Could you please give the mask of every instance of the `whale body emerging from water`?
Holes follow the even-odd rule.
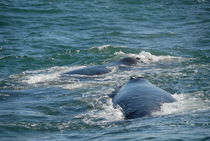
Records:
[[[147,80],[142,77],[131,77],[131,79],[124,85],[120,88],[119,88],[118,92],[115,91],[114,93],[109,96],[112,97],[112,101],[114,105],[115,106],[119,105],[120,106],[125,117],[125,119],[132,119],[150,115],[153,112],[160,110],[162,104],[165,103],[171,103],[176,101],[171,95],[171,94],[162,89],[159,88],[152,84]]]
[[[120,66],[120,65],[124,65],[129,66],[136,65],[138,61],[138,58],[126,57],[118,61],[107,64],[95,66],[92,66],[79,69],[70,71],[65,73],[66,74],[70,74],[87,75],[98,75],[105,74],[110,72],[114,69]]]

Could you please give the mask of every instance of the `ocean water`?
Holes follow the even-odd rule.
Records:
[[[169,140],[173,141],[198,140],[206,141],[210,139],[210,10],[210,0],[178,0],[174,1],[164,0],[96,0],[89,1],[80,0],[0,0],[0,141],[51,141],[94,140],[99,141],[130,140],[134,141],[141,140]],[[111,100],[108,96],[116,87],[124,84],[133,75],[143,76],[157,86],[171,93],[178,102],[162,105],[161,111],[152,113],[152,116],[130,120],[124,120],[121,109],[114,109]],[[63,74],[68,71],[84,67],[108,63],[128,56],[141,58],[139,64],[123,71],[115,70],[109,74],[89,77],[79,76],[74,77]]]

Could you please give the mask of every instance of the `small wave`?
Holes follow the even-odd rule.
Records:
[[[206,2],[206,0],[197,0],[198,3],[202,3]]]
[[[126,48],[126,46],[117,46],[107,45],[103,45],[101,46],[89,48],[92,50],[93,49],[98,49],[99,51],[109,48]]]
[[[128,54],[121,51],[120,52],[116,52],[115,55],[120,56],[126,57],[127,56],[131,57],[140,58],[141,62],[147,64],[154,62],[156,62],[164,60],[171,60],[176,59],[181,60],[184,58],[172,56],[167,55],[169,56],[156,56],[151,54],[150,52],[142,51],[140,53],[136,54],[128,53]]]

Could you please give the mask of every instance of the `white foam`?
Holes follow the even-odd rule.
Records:
[[[105,101],[107,102],[104,102],[97,100],[97,102],[92,104],[95,108],[92,110],[87,112],[87,113],[76,116],[76,118],[82,118],[85,123],[90,124],[100,124],[102,127],[104,123],[106,123],[116,121],[118,121],[124,119],[124,117],[120,108],[121,107],[113,108],[113,106],[111,98],[110,98]]]
[[[71,67],[53,67],[46,69],[30,71],[26,71],[24,72],[20,75],[19,76],[17,75],[9,76],[12,77],[17,77],[25,84],[32,86],[41,86],[52,85],[66,89],[70,89],[85,88],[91,87],[103,84],[104,85],[105,85],[111,82],[108,80],[113,78],[106,77],[111,75],[106,74],[102,76],[104,77],[96,76],[88,76],[74,75],[74,77],[72,77],[64,73],[77,69],[83,68],[86,66],[75,66]],[[80,80],[80,78],[87,79],[84,81]],[[112,73],[116,71],[116,69],[113,69]],[[22,76],[21,77],[21,78],[18,77]]]
[[[22,81],[29,84],[33,84],[49,81],[51,81],[57,78],[58,76],[58,74],[36,74],[38,75],[27,76],[25,80]]]
[[[67,83],[63,85],[60,85],[62,88],[71,90],[74,89],[83,88],[87,88],[91,86],[91,84],[86,83],[88,82],[83,82],[79,81],[81,82],[73,81],[72,82],[67,84]]]
[[[92,80],[88,81],[78,81],[69,77],[65,80],[61,80],[61,74],[72,70],[82,68],[86,66],[75,66],[71,67],[54,67],[46,69],[31,71],[26,71],[21,74],[21,78],[22,82],[32,85],[48,85],[52,82],[56,82],[56,86],[63,87],[61,88],[68,89],[87,88],[87,92],[83,93],[88,97],[92,96],[92,90],[99,86],[99,91],[96,93],[99,95],[92,98],[94,99],[90,101],[97,102],[93,104],[94,109],[77,117],[82,117],[85,123],[86,122],[94,124],[102,124],[105,122],[117,121],[123,119],[123,115],[120,108],[114,109],[112,103],[111,98],[106,99],[106,102],[103,102],[97,97],[102,95],[102,92],[108,94],[117,86],[121,85],[126,81],[127,81],[129,76],[134,75],[142,75],[146,72],[150,71],[154,71],[154,67],[150,70],[141,70],[141,72],[130,69],[127,71],[117,71],[110,74],[106,74],[101,77],[97,77]],[[151,114],[155,116],[160,115],[166,115],[179,113],[183,113],[191,111],[197,111],[205,109],[209,107],[203,100],[198,97],[193,97],[192,94],[174,94],[173,97],[178,101],[174,103],[169,103],[163,104],[160,111]],[[143,51],[137,54],[127,54],[123,52],[118,52],[114,54],[116,55],[125,56],[138,57],[146,63],[155,62],[161,60],[173,59],[177,58],[180,59],[179,57],[167,56],[156,56],[151,54],[151,53]],[[155,68],[156,72],[159,72],[163,69]],[[180,76],[180,73],[173,73],[169,75],[176,75]],[[103,92],[101,89],[101,87],[106,89]],[[101,105],[98,107],[95,105]],[[105,87],[110,86],[112,87]],[[88,89],[91,88],[91,90]]]
[[[42,83],[46,83],[54,81],[59,81],[60,77],[61,74],[72,70],[82,68],[86,66],[73,66],[71,67],[54,67],[46,69],[31,71],[27,71],[23,72],[24,77],[22,77],[22,82],[23,82],[30,85],[34,85]],[[180,57],[168,56],[155,56],[148,52],[142,51],[140,53],[136,54],[128,54],[121,51],[120,52],[116,52],[115,55],[119,56],[123,56],[138,57],[144,63],[148,64],[153,62],[157,62],[161,60],[180,59]],[[126,76],[130,75],[136,72],[130,71],[126,72],[124,71],[123,73],[119,72],[116,75],[116,70],[114,69],[112,73],[113,73],[113,75],[103,75],[105,76],[104,80],[110,79],[114,79]],[[71,89],[75,88],[78,88],[84,85],[86,83],[80,84],[82,83],[76,83],[74,84],[66,85],[65,88]],[[106,48],[111,46],[109,45],[105,45],[104,46],[96,47],[100,49]],[[139,73],[138,71],[137,73]],[[114,75],[114,78],[113,76]]]
[[[207,103],[203,103],[205,102],[200,98],[191,96],[194,94],[174,94],[173,96],[177,101],[178,102],[170,103],[166,103],[161,106],[161,110],[153,113],[151,114],[155,116],[160,115],[167,115],[180,113],[193,112],[204,110],[206,110],[208,107]]]
[[[92,104],[93,107],[96,107],[92,110],[87,112],[87,113],[76,116],[76,118],[82,118],[85,123],[90,124],[100,124],[101,126],[105,123],[117,121],[125,119],[124,118],[121,107],[113,108],[113,104],[111,100],[111,98],[108,98],[105,103],[103,100],[103,102],[99,99],[94,101]],[[161,106],[161,110],[152,113],[152,116],[159,116],[175,114],[184,114],[189,112],[193,112],[205,110],[209,107],[208,106],[206,103],[203,103],[203,100],[199,98],[192,97],[190,94],[189,96],[186,94],[174,94],[173,96],[177,101],[178,102],[170,103],[166,103]]]
[[[22,82],[32,85],[43,83],[45,83],[53,81],[58,81],[60,79],[60,75],[65,72],[72,71],[70,70],[78,69],[83,67],[85,66],[75,66],[73,67],[54,67],[46,69],[31,71],[27,71],[23,72],[23,73],[25,77],[22,78]]]
[[[115,55],[119,56],[123,56],[123,57],[127,56],[131,57],[140,58],[140,61],[143,63],[148,64],[154,62],[156,62],[164,60],[168,60],[179,59],[179,60],[184,58],[172,56],[166,55],[168,56],[157,56],[153,55],[149,52],[141,51],[140,53],[136,54],[130,54],[132,53],[128,54],[121,51],[120,52],[116,52]]]
[[[173,96],[177,101],[178,102],[170,103],[166,103],[161,106],[161,110],[152,113],[152,116],[159,116],[175,114],[184,114],[189,112],[193,112],[205,110],[209,109],[209,107],[206,102],[205,104],[202,99],[197,97],[192,97],[192,94],[174,94]],[[80,118],[82,117],[83,121],[87,123],[88,124],[98,124],[102,125],[105,123],[109,122],[118,121],[124,119],[123,112],[122,114],[122,110],[120,107],[114,108],[113,109],[113,104],[111,100],[111,97],[104,102],[97,100],[93,103],[92,102],[93,107],[97,107],[92,110],[87,112],[87,113],[76,116]]]

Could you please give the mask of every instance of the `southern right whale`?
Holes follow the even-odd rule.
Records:
[[[165,103],[171,103],[176,101],[171,95],[171,94],[162,89],[159,88],[152,84],[147,80],[142,77],[131,77],[131,79],[117,91],[110,95],[111,98],[112,96],[112,101],[114,105],[114,107],[118,105],[120,106],[125,117],[125,119],[132,119],[141,117],[149,115],[151,115],[152,112],[160,110],[162,104]]]
[[[86,75],[90,76],[91,75],[98,75],[105,74],[110,72],[114,69],[118,67],[118,69],[120,65],[130,66],[138,64],[137,63],[139,58],[127,57],[124,58],[119,60],[115,62],[112,62],[108,64],[93,66],[91,66],[83,68],[70,71],[65,73],[66,74],[71,74]]]

